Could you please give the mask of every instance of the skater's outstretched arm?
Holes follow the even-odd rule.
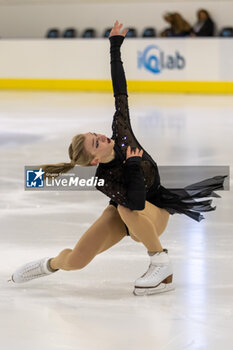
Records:
[[[121,34],[121,29],[123,25],[116,21],[111,31],[109,36],[110,44],[110,52],[111,72],[112,84],[113,88],[113,92],[115,99],[115,105],[116,111],[113,118],[112,128],[113,132],[112,138],[116,139],[117,135],[122,134],[122,131],[127,129],[128,131],[131,130],[130,119],[129,115],[128,102],[127,86],[123,64],[121,57],[121,53],[120,49],[128,30],[125,28]]]
[[[113,133],[111,138],[116,141],[115,142],[121,149],[123,154],[126,156],[126,152],[128,145],[133,149],[142,149],[142,147],[137,140],[133,132],[131,125],[129,113],[128,102],[127,86],[123,64],[121,58],[121,54],[120,49],[126,35],[129,29],[124,29],[121,34],[121,29],[123,25],[116,21],[111,31],[109,36],[110,44],[111,68],[111,75],[113,88],[113,92],[115,99],[115,105],[116,111],[114,115],[112,125],[112,129]]]
[[[126,95],[127,97],[127,87],[125,75],[123,67],[123,63],[121,60],[121,55],[120,48],[128,31],[128,29],[124,29],[122,33],[120,33],[121,29],[123,25],[116,21],[113,28],[112,29],[109,36],[110,44],[111,66],[111,74],[113,87],[114,97],[118,96],[119,95]]]

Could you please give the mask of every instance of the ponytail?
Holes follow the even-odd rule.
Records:
[[[39,168],[42,168],[45,173],[44,175],[45,179],[47,177],[56,177],[61,175],[69,171],[73,168],[74,168],[75,164],[72,160],[70,163],[65,163],[51,164],[47,164],[39,166]]]

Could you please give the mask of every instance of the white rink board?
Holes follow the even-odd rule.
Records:
[[[233,81],[233,43],[232,39],[221,39],[217,38],[205,39],[198,39],[194,38],[186,39],[181,38],[177,39],[126,39],[122,47],[122,58],[128,80],[153,81]],[[68,40],[64,39],[48,40],[0,40],[0,79],[87,79],[110,80],[110,70],[109,43],[108,39],[80,39]]]

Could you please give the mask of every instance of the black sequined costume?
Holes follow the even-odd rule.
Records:
[[[124,36],[110,36],[111,72],[115,101],[116,111],[113,118],[112,129],[113,133],[111,138],[115,141],[114,149],[115,151],[115,157],[111,162],[98,164],[95,176],[105,179],[105,185],[95,187],[112,199],[108,202],[116,206],[119,204],[134,210],[144,210],[146,200],[158,207],[166,209],[171,214],[177,213],[186,215],[197,221],[201,221],[204,217],[200,213],[215,210],[215,207],[211,207],[212,200],[208,200],[194,201],[197,199],[208,197],[221,197],[212,191],[223,189],[223,184],[225,176],[216,176],[180,189],[167,189],[160,184],[160,178],[157,165],[151,157],[138,142],[132,130],[130,122],[126,81],[121,57],[120,48],[124,40]],[[126,150],[129,144],[133,148],[143,149],[143,157],[136,156],[126,159]]]

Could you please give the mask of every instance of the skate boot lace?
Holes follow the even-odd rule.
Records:
[[[22,278],[26,278],[24,279],[30,278],[30,279],[39,277],[40,276],[44,275],[44,272],[42,270],[42,266],[40,263],[38,267],[38,263],[36,264],[28,266],[21,274],[20,274]],[[33,271],[33,275],[31,274]]]
[[[151,277],[157,275],[160,271],[162,267],[162,266],[151,265],[153,264],[151,262],[148,269],[141,277],[141,278],[146,277],[144,276]]]

